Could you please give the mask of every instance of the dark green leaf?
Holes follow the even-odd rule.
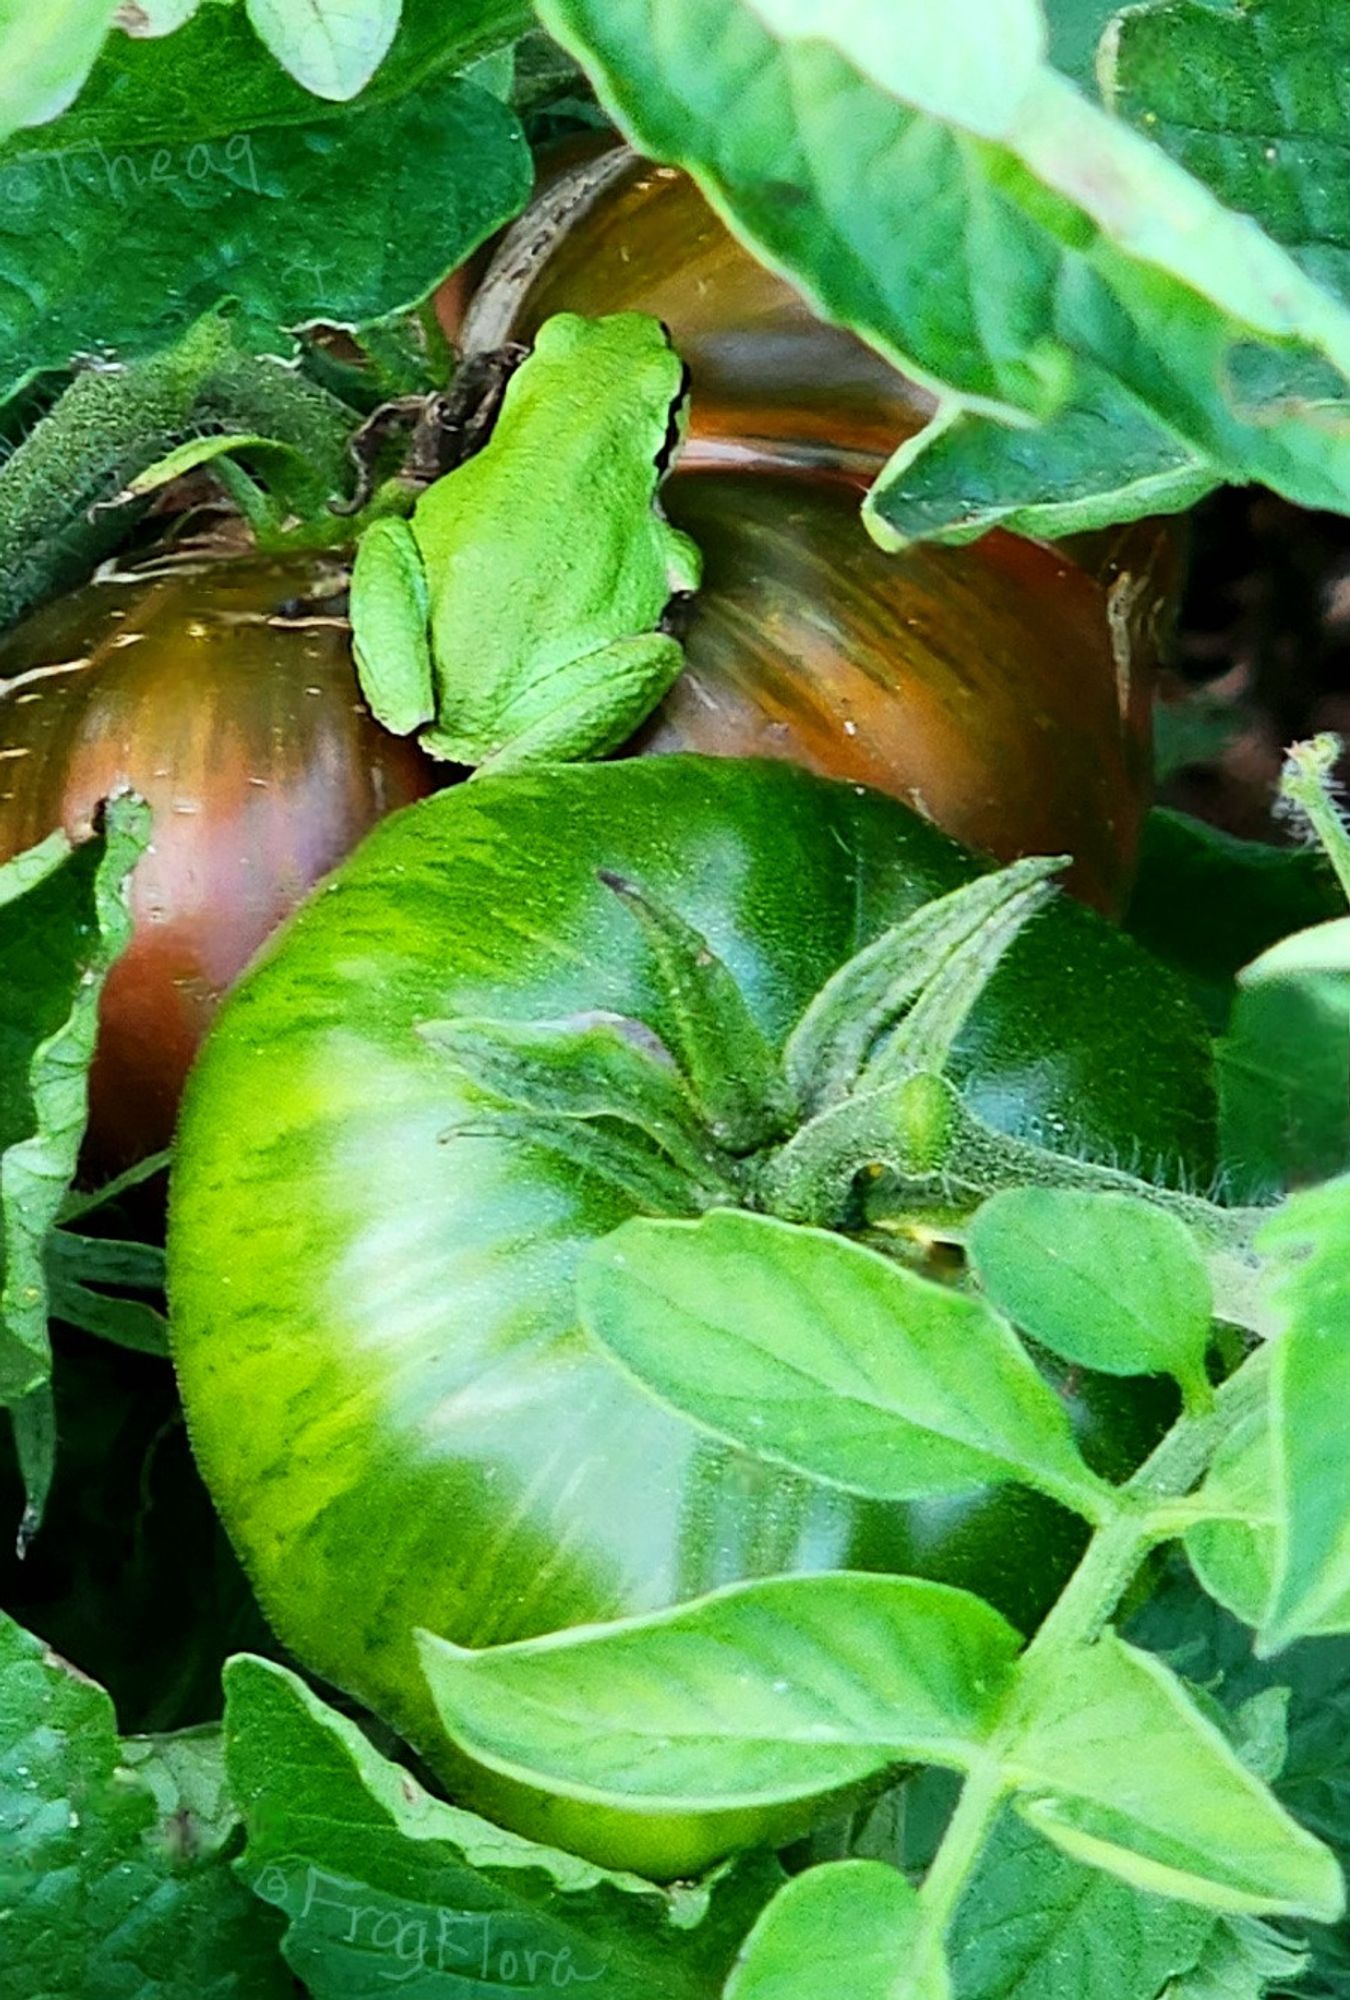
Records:
[[[663,1890],[634,1876],[614,1874],[519,1837],[431,1797],[402,1769],[378,1754],[355,1726],[319,1701],[292,1673],[256,1659],[239,1658],[226,1671],[229,1775],[250,1836],[239,1871],[261,1897],[287,1917],[286,1956],[316,2000],[359,2000],[400,1986],[429,1995],[581,1988],[614,2000],[713,2000],[741,1936],[782,1875],[769,1857],[757,1857],[702,1884]]]
[[[808,1870],[788,1883],[768,1906],[745,1943],[725,1991],[725,2000],[838,2000],[841,1970],[846,1968],[849,2000],[950,2000],[952,1989],[944,1960],[914,1962],[921,1908],[916,1891],[902,1874],[880,1862],[847,1860]]]
[[[1171,1373],[1189,1397],[1204,1400],[1208,1392],[1205,1361],[1214,1306],[1204,1257],[1181,1220],[1131,1196],[1029,1186],[997,1194],[977,1211],[967,1238],[976,1274],[994,1305],[1033,1338],[1064,1359],[1112,1375]]]
[[[660,1400],[727,1441],[814,1477],[884,1500],[965,1491],[986,1482],[1012,1479],[1037,1486],[1095,1518],[1102,1508],[1102,1488],[1077,1455],[1066,1410],[1008,1327],[979,1301],[919,1276],[839,1236],[724,1207],[695,1223],[632,1221],[594,1247],[579,1275],[579,1305],[586,1329]]]
[[[1180,813],[1160,808],[1150,814],[1145,826],[1138,873],[1126,921],[1131,932],[1155,954],[1189,975],[1216,1030],[1226,1025],[1238,972],[1287,935],[1342,913],[1345,903],[1325,856],[1309,849],[1278,847],[1237,838]]]
[[[949,1945],[956,2000],[1155,2000],[1168,1978],[1191,1967],[1215,1923],[1212,1913],[1169,1897],[1148,1894],[1051,1846],[1010,1810],[999,1821],[954,1917]]]
[[[1285,1813],[1270,1792],[1245,1769],[1217,1727],[1200,1713],[1179,1681],[1161,1661],[1108,1633],[1091,1646],[1028,1660],[1022,1693],[1026,1721],[1004,1768],[1018,1789],[1017,1809],[1035,1828],[1073,1857],[1108,1870],[1134,1885],[1235,1914],[1291,1913],[1332,1921],[1344,1908],[1344,1884],[1333,1854]]]
[[[1132,1634],[1154,1649],[1166,1650],[1177,1669],[1211,1687],[1230,1711],[1263,1690],[1284,1685],[1290,1690],[1287,1758],[1273,1787],[1287,1807],[1336,1851],[1344,1864],[1350,1856],[1350,1638],[1302,1641],[1269,1662],[1253,1657],[1251,1634],[1201,1591],[1180,1562],[1136,1620]],[[1308,1937],[1315,1954],[1311,1984],[1297,1988],[1322,2000],[1341,2000],[1350,1987],[1350,1929],[1343,1923],[1333,1928],[1315,1926]]]
[[[1216,1046],[1223,1167],[1230,1184],[1244,1194],[1266,1198],[1285,1189],[1340,1172],[1350,1163],[1350,991],[1336,995],[1314,980],[1274,980],[1238,993],[1227,1034]]]
[[[103,1691],[47,1652],[41,1643],[0,1613],[0,1909],[5,1951],[0,1963],[0,2000],[237,2000],[290,2000],[291,1982],[276,1947],[276,1923],[235,1880],[226,1855],[236,1821],[220,1795],[218,1741],[195,1734],[188,1745],[119,1743],[111,1704]]]
[[[994,1717],[1018,1649],[1018,1636],[996,1612],[969,1593],[909,1578],[831,1573],[740,1584],[667,1612],[472,1653],[425,1632],[419,1636],[424,1671],[447,1732],[490,1768],[526,1778],[561,1796],[616,1802],[654,1813],[673,1808],[712,1812],[797,1799],[855,1783],[909,1758],[963,1768],[976,1753]]]
[[[218,1713],[221,1664],[234,1650],[268,1650],[268,1632],[198,1475],[187,1440],[171,1371],[162,1360],[58,1327],[52,1384],[59,1449],[45,1518],[20,1559],[14,1545],[25,1496],[12,1441],[0,1434],[0,1601],[17,1619],[106,1688],[127,1731],[161,1733]]]
[[[49,1311],[52,1317],[123,1346],[161,1357],[168,1355],[168,1324],[157,1300],[164,1287],[164,1254],[157,1246],[86,1237],[58,1228],[48,1237],[46,1259]],[[150,1298],[132,1298],[105,1293],[102,1285],[154,1295]]]
[[[279,330],[318,320],[358,327],[388,316],[424,298],[444,274],[522,206],[532,179],[528,152],[514,115],[487,93],[447,75],[437,75],[396,99],[335,109],[306,97],[307,122],[282,115],[180,138],[177,92],[158,100],[161,120],[125,117],[125,137],[109,115],[82,114],[0,150],[0,197],[6,220],[0,271],[9,302],[0,334],[0,394],[10,394],[44,369],[64,368],[73,353],[109,348],[130,357],[164,344],[228,295],[239,300],[242,332],[275,353]],[[195,78],[188,87],[214,93],[214,79]]]
[[[1108,22],[1118,10],[1118,0],[1046,0],[1050,59],[1063,71],[1089,89],[1093,83],[1096,51],[1103,32]]]
[[[1104,73],[1112,108],[1142,129],[1233,209],[1253,215],[1319,284],[1343,302],[1350,298],[1350,107],[1339,84],[1350,62],[1350,31],[1343,11],[1320,0],[1250,0],[1245,6],[1216,8],[1202,0],[1155,0],[1153,4],[1126,9],[1106,44]]]
[[[60,834],[0,869],[0,1273],[0,1404],[21,1398],[45,1380],[50,1369],[45,1268],[46,1242],[75,1169],[87,1111],[87,1068],[92,1055],[101,982],[130,937],[125,883],[148,838],[149,816],[142,802],[127,795],[108,802],[103,831],[74,850]]]

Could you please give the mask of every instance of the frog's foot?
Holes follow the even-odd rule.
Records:
[[[496,772],[527,763],[575,761],[603,757],[624,744],[665,695],[684,665],[684,653],[678,642],[662,634],[649,634],[616,643],[569,663],[534,684],[508,706],[491,743],[438,726],[421,739],[430,753]],[[445,705],[453,717],[453,688]]]

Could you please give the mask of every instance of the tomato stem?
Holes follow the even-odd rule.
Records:
[[[1262,1346],[1218,1389],[1208,1410],[1183,1415],[1121,1492],[1127,1503],[1095,1533],[1069,1584],[1030,1642],[1021,1660],[1040,1665],[1093,1642],[1103,1630],[1146,1554],[1180,1528],[1175,1502],[1190,1491],[1207,1467],[1222,1440],[1261,1405],[1266,1395],[1270,1350]],[[1012,1788],[1002,1767],[1019,1728],[1015,1687],[1009,1711],[968,1778],[920,1892],[922,1926],[915,1953],[919,1965],[940,1958],[943,1939]]]

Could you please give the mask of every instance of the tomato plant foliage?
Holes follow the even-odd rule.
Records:
[[[1119,904],[1134,860],[1146,748],[1145,635],[1168,593],[1169,545],[1143,517],[1260,481],[1302,505],[1350,514],[1344,21],[1315,0],[0,0],[0,1996],[357,2000],[398,1987],[441,2000],[578,1986],[607,2000],[1260,2000],[1345,1986],[1350,843],[1316,742],[1292,761],[1286,803],[1326,858],[1230,840],[1175,815],[1154,815],[1125,929],[1080,906],[1063,884]],[[684,287],[696,475],[671,481],[672,514],[715,541],[702,609],[667,607],[694,666],[672,711],[620,759],[432,780],[356,701],[342,592],[352,545],[479,445],[537,300],[662,311],[662,286]],[[489,572],[502,535],[560,594],[535,650],[566,685],[568,555],[621,544],[581,395],[556,394],[582,491],[533,461],[473,559]],[[1022,610],[951,628],[929,609],[967,559],[958,548],[1006,526],[1039,537],[1141,523],[1074,556],[989,535],[961,587],[1063,602],[1038,636]],[[129,1099],[118,1129],[134,1136],[101,1186],[106,1094],[138,1064],[169,1079],[154,1107]],[[252,549],[264,612],[157,535]],[[756,654],[752,761],[701,675]],[[164,1152],[181,1073],[221,990],[280,916],[210,1030]],[[226,726],[202,647],[262,689]],[[105,607],[134,577],[135,617],[48,602],[113,558],[91,590]],[[489,241],[543,188],[463,317]],[[891,628],[924,626],[907,690]],[[360,811],[332,832],[359,739]],[[264,881],[266,912],[241,924],[242,879]],[[685,414],[663,407],[660,478]],[[114,690],[143,685],[136,733]]]

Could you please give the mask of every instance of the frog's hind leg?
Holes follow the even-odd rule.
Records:
[[[526,690],[504,713],[498,741],[480,765],[495,772],[523,763],[573,761],[602,757],[622,746],[657,705],[681,672],[685,656],[679,642],[662,634],[648,634],[617,642],[569,664]],[[433,731],[424,741],[433,754],[463,758],[463,749],[456,750],[452,732]],[[559,701],[560,683],[566,681],[567,695]]]

